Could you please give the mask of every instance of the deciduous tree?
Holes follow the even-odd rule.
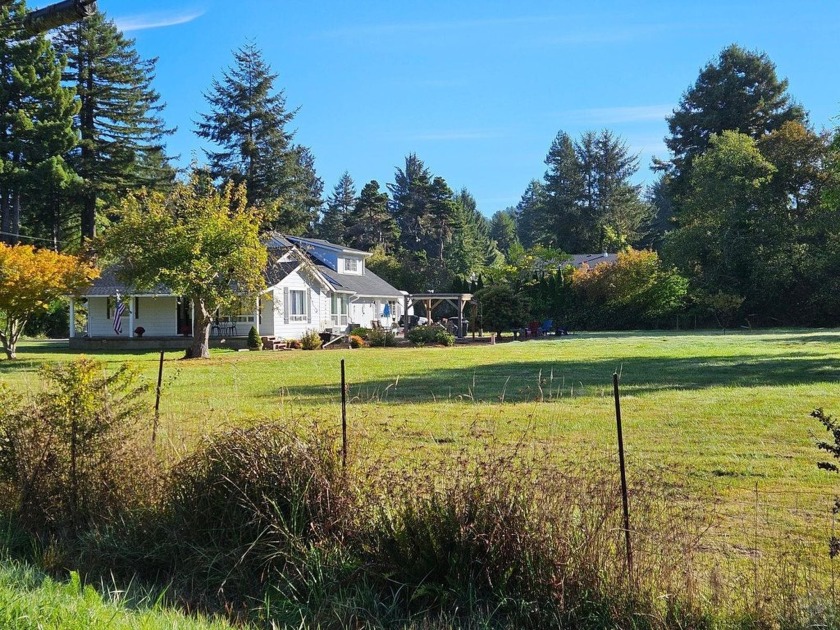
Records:
[[[99,275],[98,271],[86,262],[74,256],[57,253],[46,249],[36,249],[28,245],[18,245],[10,246],[0,243],[0,341],[8,359],[16,359],[16,344],[28,318],[36,313],[46,311],[51,302],[62,296],[77,294]]]
[[[196,314],[194,340],[190,354],[194,358],[208,358],[211,318],[217,309],[228,306],[245,295],[254,295],[263,285],[267,253],[259,238],[260,215],[247,205],[244,187],[229,183],[219,192],[205,176],[194,173],[189,183],[178,184],[167,197],[160,193],[145,193],[128,196],[118,211],[119,221],[107,231],[103,240],[104,252],[116,264],[119,276],[138,289],[151,290],[160,284],[192,301]]]

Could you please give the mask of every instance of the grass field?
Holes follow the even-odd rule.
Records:
[[[214,352],[210,361],[181,361],[176,351],[166,355],[161,413],[161,441],[176,453],[189,450],[201,436],[225,426],[248,424],[265,418],[340,426],[340,360],[345,359],[349,391],[349,456],[379,459],[397,466],[408,462],[428,464],[464,452],[518,447],[521,455],[547,449],[563,461],[615,460],[616,445],[612,373],[621,373],[624,431],[630,484],[642,485],[655,468],[705,506],[710,526],[703,543],[712,561],[737,578],[748,566],[770,572],[775,569],[769,553],[784,549],[824,582],[835,579],[824,550],[833,526],[831,510],[837,479],[815,467],[821,457],[814,444],[823,429],[808,415],[816,406],[840,415],[840,330],[776,330],[735,332],[583,334],[518,343],[432,348],[363,349],[310,352]],[[39,365],[73,357],[62,344],[32,341],[20,345],[18,362],[0,361],[0,381],[18,389],[37,389]],[[158,353],[103,353],[95,356],[113,367],[124,362],[137,366],[148,383],[157,377]]]
[[[305,418],[339,425],[340,359],[345,359],[349,393],[350,444],[375,443],[388,451],[423,457],[429,452],[482,446],[488,438],[497,443],[516,442],[524,433],[565,453],[611,453],[616,449],[611,377],[614,370],[621,374],[625,437],[631,471],[633,463],[665,465],[680,471],[687,481],[753,489],[757,480],[764,490],[826,491],[832,480],[817,469],[813,434],[821,429],[808,415],[815,406],[840,413],[840,332],[796,330],[753,333],[671,333],[585,334],[518,343],[447,348],[364,349],[343,351],[253,353],[217,351],[208,362],[181,361],[175,352],[166,354],[161,412],[163,435],[172,443],[190,445],[196,437],[225,425],[248,423],[261,418]],[[43,363],[70,359],[73,355],[59,343],[32,342],[21,345],[18,362],[0,361],[0,382],[29,389],[38,387],[37,368]],[[138,367],[149,384],[156,379],[158,354],[110,353],[95,356],[114,367],[124,361]]]

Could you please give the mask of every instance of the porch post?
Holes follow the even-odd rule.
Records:
[[[76,330],[75,329],[75,300],[72,296],[69,302],[69,338],[74,338]]]
[[[255,301],[254,322],[254,326],[257,330],[258,334],[262,332],[260,324],[260,297],[261,296],[257,295]]]
[[[458,331],[457,337],[460,339],[464,337],[463,330],[463,307],[464,309],[463,295],[459,295],[458,300]]]
[[[128,295],[129,305],[129,338],[133,338],[134,334],[135,326],[135,299],[133,295]]]

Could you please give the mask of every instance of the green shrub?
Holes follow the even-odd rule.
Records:
[[[248,348],[252,350],[262,350],[262,340],[256,327],[252,326],[249,331],[247,342]]]
[[[73,362],[42,368],[45,388],[30,400],[20,401],[7,390],[0,393],[0,481],[5,513],[12,514],[31,532],[39,535],[72,532],[120,520],[133,509],[153,502],[159,471],[149,438],[139,436],[140,423],[144,416],[140,406],[140,396],[146,388],[137,386],[135,374],[124,365],[113,374],[106,374],[104,363],[80,357]]]
[[[315,350],[321,348],[323,342],[317,331],[313,330],[308,330],[299,341],[303,350]]]
[[[351,335],[349,338],[350,347],[355,348],[361,348],[366,346],[365,339],[360,336],[356,335]]]
[[[396,345],[396,334],[390,330],[378,329],[373,329],[368,335],[367,341],[371,347],[391,347]]]
[[[350,334],[356,336],[360,337],[366,340],[372,329],[364,327],[357,327],[352,329]]]
[[[450,346],[454,345],[455,337],[444,329],[438,326],[432,325],[427,325],[423,326],[417,326],[408,331],[406,335],[407,339],[415,346],[422,346],[432,344],[437,344],[446,346]]]

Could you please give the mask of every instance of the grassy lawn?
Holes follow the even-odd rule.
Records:
[[[345,359],[350,394],[349,433],[351,456],[381,458],[390,462],[433,461],[463,452],[523,444],[551,450],[559,457],[574,460],[615,458],[615,425],[611,378],[616,369],[621,375],[625,443],[628,451],[628,478],[641,485],[652,468],[665,469],[667,476],[707,503],[714,526],[708,537],[712,548],[769,547],[782,543],[821,557],[832,526],[830,509],[837,480],[815,466],[821,458],[813,443],[823,430],[808,414],[815,406],[840,415],[840,330],[781,330],[734,332],[584,334],[518,343],[432,348],[367,349],[308,352],[247,352],[215,351],[209,362],[180,361],[178,351],[166,354],[161,422],[163,441],[176,451],[188,450],[200,436],[221,427],[271,418],[287,421],[314,421],[340,427],[340,359]],[[37,368],[41,363],[71,359],[73,355],[60,343],[28,342],[21,345],[18,362],[0,361],[0,381],[15,387],[38,388]],[[150,383],[157,377],[157,353],[103,353],[96,356],[114,367],[125,361],[137,366]]]

